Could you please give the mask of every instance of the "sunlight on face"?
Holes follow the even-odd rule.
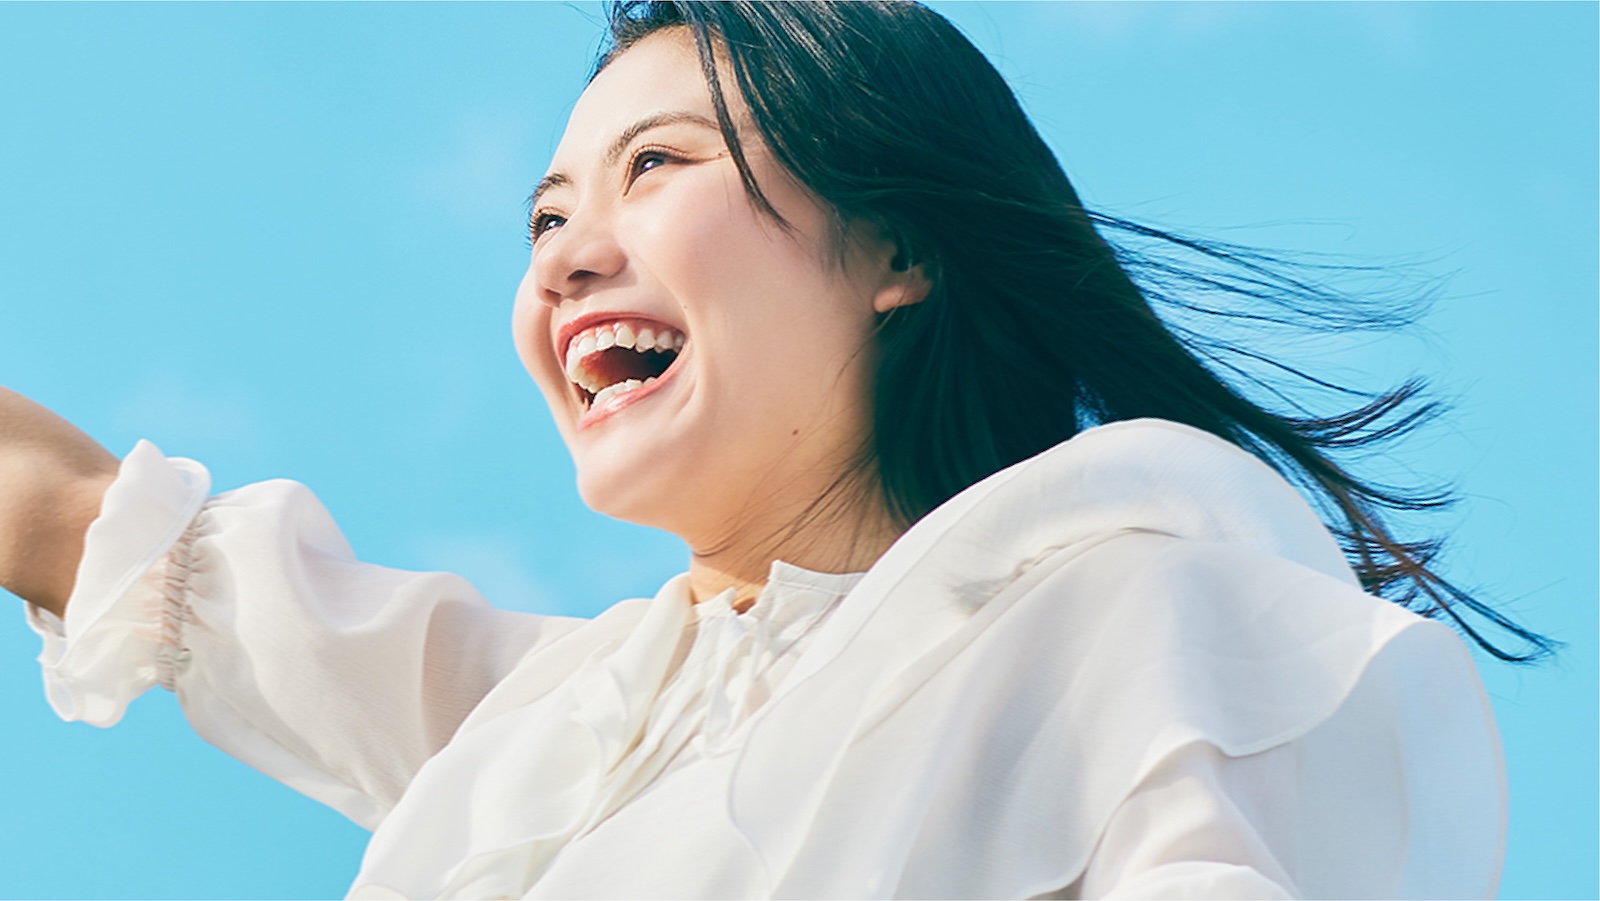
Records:
[[[795,230],[786,232],[750,204],[720,133],[697,58],[685,34],[674,29],[647,38],[617,59],[593,81],[576,105],[533,209],[532,262],[519,290],[513,324],[518,353],[539,385],[576,463],[580,493],[593,509],[622,519],[667,529],[697,548],[784,520],[814,500],[836,478],[869,434],[870,333],[893,251],[883,241],[857,241],[839,264],[830,256],[827,217],[817,203],[770,157],[735,97],[729,97],[749,162],[769,200]]]

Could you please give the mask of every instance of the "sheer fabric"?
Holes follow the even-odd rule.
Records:
[[[1504,837],[1504,783],[1494,726],[1470,657],[1451,631],[1361,593],[1333,541],[1290,485],[1237,448],[1184,426],[1144,419],[1094,429],[970,488],[919,522],[865,575],[826,576],[779,564],[752,610],[736,615],[723,598],[692,606],[683,577],[588,621],[497,612],[456,576],[395,571],[358,562],[315,497],[293,482],[268,482],[209,498],[205,469],[141,443],[128,457],[93,526],[65,624],[34,610],[49,700],[63,717],[110,726],[132,698],[157,683],[176,691],[199,734],[255,767],[375,830],[353,897],[1465,897],[1493,895]]]

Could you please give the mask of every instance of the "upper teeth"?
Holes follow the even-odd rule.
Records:
[[[584,366],[584,359],[595,352],[615,347],[634,349],[637,353],[679,351],[685,346],[685,336],[677,330],[661,325],[635,327],[623,322],[615,322],[577,332],[569,342],[563,368],[569,380],[595,395],[608,386]]]

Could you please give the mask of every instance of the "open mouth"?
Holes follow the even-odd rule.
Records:
[[[568,341],[564,363],[565,375],[576,387],[586,410],[595,408],[615,398],[651,385],[670,368],[681,352],[686,340],[682,332],[660,323],[643,320],[626,319],[612,321],[577,331]]]

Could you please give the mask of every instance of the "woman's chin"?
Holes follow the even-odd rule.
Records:
[[[630,523],[674,532],[672,510],[680,510],[691,502],[692,491],[686,489],[686,480],[670,475],[675,469],[661,460],[659,454],[643,453],[631,459],[616,459],[596,454],[577,461],[577,487],[584,504],[597,513]]]

